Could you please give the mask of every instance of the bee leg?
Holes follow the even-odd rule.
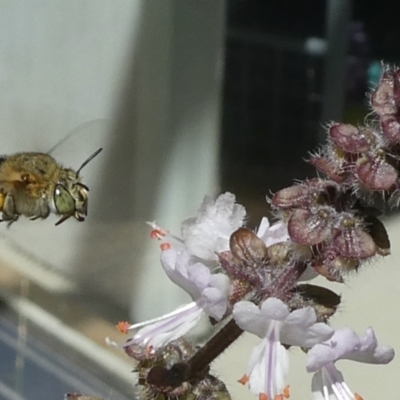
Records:
[[[15,211],[15,207],[13,198],[10,194],[6,194],[5,199],[4,197],[4,202],[2,210],[2,221],[7,221],[9,226],[14,222],[18,220],[19,216]]]
[[[50,208],[47,199],[43,198],[42,198],[39,204],[39,210],[38,208],[36,215],[31,219],[34,220],[38,218],[44,219],[48,217],[50,213]]]

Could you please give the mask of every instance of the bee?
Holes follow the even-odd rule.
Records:
[[[100,148],[84,161],[77,171],[70,168],[65,168],[61,165],[49,154],[32,152],[23,152],[0,157],[0,210],[2,214],[2,221],[7,221],[9,225],[18,220],[21,215],[34,220],[39,218],[44,219],[53,213],[61,217],[55,225],[59,225],[72,216],[79,221],[84,221],[88,206],[88,187],[81,182],[80,171],[103,150]]]

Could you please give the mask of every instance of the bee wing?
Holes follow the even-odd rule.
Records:
[[[82,163],[98,148],[105,147],[110,137],[109,132],[112,130],[111,121],[106,119],[97,119],[81,124],[66,135],[65,135],[47,152],[49,154],[66,167],[70,167],[77,170]]]

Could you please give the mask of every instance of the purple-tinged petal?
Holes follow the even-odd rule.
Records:
[[[269,229],[264,233],[263,237],[259,236],[265,243],[267,247],[268,247],[276,243],[278,243],[285,242],[289,240],[289,236],[286,223],[285,223],[281,221],[276,223],[269,227]]]
[[[335,331],[334,335],[326,343],[317,344],[311,348],[307,354],[307,362],[306,367],[308,372],[314,372],[320,369],[325,365],[329,363],[333,363],[344,356],[357,350],[361,346],[360,340],[357,334],[349,328],[343,328]]]
[[[386,346],[379,346],[374,332],[372,328],[368,328],[365,336],[360,339],[360,347],[357,351],[347,355],[345,355],[341,358],[365,363],[378,364],[386,364],[393,360],[395,354],[393,348]]]
[[[310,347],[318,343],[321,343],[331,338],[334,332],[327,324],[321,323],[316,323],[316,315],[314,309],[309,307],[293,311],[288,317],[282,327],[281,332],[281,341],[288,345],[293,345],[303,347]]]
[[[246,331],[254,334],[260,337],[260,338],[264,338],[267,331],[269,325],[269,321],[263,318],[260,318],[261,313],[259,308],[254,304],[248,301],[240,301],[234,305],[233,312],[233,316],[236,322],[240,328]]]
[[[133,337],[127,340],[123,347],[136,346],[144,348],[146,347],[155,349],[161,347],[185,334],[196,325],[200,318],[202,313],[202,309],[197,304],[193,302],[177,309],[173,312],[159,318],[154,323],[153,320],[143,323],[136,324],[129,327],[129,330],[133,330],[137,327],[145,326],[143,328],[139,329]]]
[[[226,296],[217,289],[212,287],[209,287],[204,290],[202,294],[202,300],[199,304],[204,304],[203,308],[208,315],[214,318],[218,321],[223,317],[227,309],[228,302]]]
[[[344,381],[343,376],[340,371],[339,371],[331,364],[328,368],[324,368],[316,373],[314,375],[312,379],[312,388],[313,400],[356,400],[361,398],[354,395]]]
[[[285,303],[280,300],[276,298],[269,298],[265,300],[261,306],[261,311],[263,318],[278,321],[283,321],[287,318],[290,313],[289,309]]]
[[[263,217],[257,231],[257,236],[262,239],[264,240],[264,236],[268,235],[267,234],[268,229],[270,228],[270,224],[268,218],[264,217]]]
[[[196,287],[199,292],[203,291],[209,284],[211,277],[211,273],[209,268],[200,263],[196,263],[187,267],[187,279]]]
[[[289,361],[287,351],[279,342],[275,342],[265,338],[261,343],[254,347],[251,356],[248,375],[249,381],[249,387],[252,393],[258,395],[262,393],[267,395],[269,398],[274,399],[281,394],[285,386],[285,379],[288,371]]]
[[[228,276],[225,275],[221,273],[216,273],[218,274],[213,274],[211,275],[209,285],[216,288],[227,297],[229,294],[231,286],[231,282]]]
[[[170,247],[172,248],[162,251],[161,256],[161,260],[162,266],[168,276],[170,272],[175,270],[178,254],[177,250],[173,247]]]
[[[161,262],[164,269],[169,279],[187,292],[194,299],[199,296],[199,292],[196,286],[188,277],[188,273],[189,257],[184,250],[178,252],[173,248],[163,251],[161,255]],[[199,264],[202,267],[198,267],[198,272],[199,280],[201,279],[200,277],[209,272],[208,268]]]
[[[254,334],[262,338],[264,338],[272,321],[283,321],[289,314],[289,309],[281,300],[273,298],[268,298],[262,305],[260,310],[255,304],[248,301],[241,301],[235,304],[233,310],[233,316],[239,327],[246,331]]]

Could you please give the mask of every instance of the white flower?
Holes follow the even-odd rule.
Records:
[[[283,394],[287,395],[285,385],[285,380],[288,369],[288,359],[287,350],[283,345],[291,345],[309,347],[326,340],[332,336],[333,330],[323,323],[316,323],[316,315],[314,310],[309,307],[290,312],[288,308],[281,300],[274,298],[269,298],[259,307],[250,302],[244,301],[235,304],[233,311],[233,316],[239,327],[262,338],[262,342],[253,349],[247,375],[242,383],[248,382],[251,391],[261,398],[274,399],[278,396]]]
[[[165,241],[162,245],[161,263],[168,277],[176,284],[186,291],[192,298],[193,302],[180,308],[164,316],[148,321],[130,326],[129,330],[138,330],[134,336],[125,343],[124,347],[135,346],[145,348],[150,351],[163,346],[185,334],[194,327],[204,312],[218,321],[225,315],[228,304],[228,295],[230,288],[230,280],[226,275],[219,273],[212,273],[207,265],[217,262],[217,252],[228,250],[230,235],[242,225],[245,214],[244,207],[235,203],[235,196],[227,192],[217,198],[215,202],[206,197],[197,213],[196,217],[189,218],[182,223],[182,233],[183,239],[178,238],[161,229],[154,223],[149,223],[153,228],[151,236]]]
[[[195,301],[184,306],[180,307],[174,311],[161,317],[129,326],[127,329],[130,331],[138,330],[134,336],[126,341],[122,346],[126,349],[130,347],[139,348],[150,354],[156,350],[166,345],[170,342],[184,335],[197,324],[203,312]]]
[[[193,302],[181,307],[170,313],[155,319],[132,325],[126,328],[131,331],[137,330],[133,337],[127,340],[123,346],[126,349],[130,347],[146,349],[150,353],[176,339],[184,335],[196,325],[201,317],[205,313],[218,321],[223,317],[227,309],[230,280],[225,274],[212,274],[209,268],[199,262],[193,262],[187,252],[183,249],[178,251],[173,247],[162,252],[161,263],[166,273],[171,280],[186,291],[192,298]]]
[[[226,311],[228,302],[228,297],[230,286],[230,281],[228,277],[221,273],[212,274],[209,268],[199,262],[193,263],[189,255],[185,250],[178,251],[173,247],[162,252],[161,261],[163,267],[170,280],[186,291],[198,305],[210,316],[218,320],[222,318]]]
[[[229,192],[221,195],[214,201],[208,197],[205,198],[195,217],[188,218],[182,224],[182,235],[184,244],[189,254],[204,260],[216,260],[216,253],[225,251],[229,249],[229,241],[231,234],[243,225],[246,212],[243,206],[235,203],[235,196]]]
[[[348,328],[344,328],[336,331],[332,337],[327,342],[315,345],[307,354],[307,372],[315,372],[312,382],[313,400],[361,400],[360,396],[352,393],[344,381],[343,376],[333,364],[340,359],[346,359],[365,363],[382,364],[387,364],[394,358],[394,350],[387,346],[378,346],[377,340],[372,328],[368,328],[364,337],[359,337],[355,332]]]

